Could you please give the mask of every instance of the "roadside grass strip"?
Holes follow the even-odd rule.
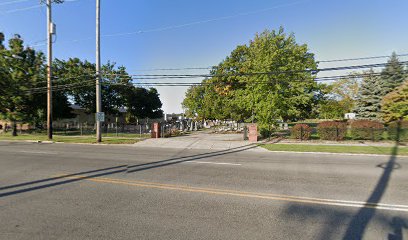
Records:
[[[387,155],[392,155],[394,147],[374,146],[363,146],[341,145],[315,145],[309,144],[311,145],[305,144],[265,144],[260,146],[271,151],[276,151],[299,152],[314,152],[335,153],[339,153],[362,154],[366,154]],[[402,146],[398,147],[397,155],[408,156],[408,147]]]
[[[68,136],[54,135],[53,140],[54,142],[73,143],[97,143],[96,141],[96,137],[92,136]],[[48,141],[48,137],[44,135],[28,134],[22,134],[14,137],[10,135],[0,135],[0,140],[15,141]],[[133,144],[139,141],[139,139],[132,138],[128,137],[104,137],[102,143],[107,144]]]
[[[371,208],[391,211],[404,212],[408,212],[408,205],[402,205],[378,203],[374,203],[358,201],[339,200],[333,199],[316,198],[296,196],[275,194],[239,191],[226,189],[204,188],[181,185],[177,185],[161,183],[131,180],[108,178],[98,177],[94,178],[90,178],[86,176],[73,176],[71,177],[64,177],[68,179],[81,179],[87,181],[99,183],[114,184],[124,185],[147,188],[155,189],[170,190],[188,192],[201,193],[213,195],[222,195],[240,197],[262,199],[287,202],[311,204],[336,206],[358,208]]]

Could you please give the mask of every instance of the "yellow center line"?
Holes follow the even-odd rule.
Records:
[[[224,195],[263,199],[291,202],[323,205],[339,206],[359,208],[373,208],[386,210],[408,212],[408,205],[398,205],[377,203],[373,203],[354,201],[339,200],[331,199],[315,198],[284,195],[240,191],[221,189],[203,188],[180,185],[176,185],[152,182],[146,182],[142,181],[118,179],[98,177],[96,178],[87,178],[87,176],[71,176],[64,178],[75,179],[82,179],[88,181],[102,183],[107,183],[141,187],[150,188],[169,190],[174,190],[188,192],[203,193],[217,195]],[[58,176],[64,176],[63,174]]]

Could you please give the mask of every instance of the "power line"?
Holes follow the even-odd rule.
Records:
[[[0,3],[0,6],[15,4],[20,3],[31,1],[33,0],[13,0],[15,1],[11,1]]]
[[[22,8],[18,8],[14,9],[1,12],[0,13],[2,15],[18,12],[25,11],[38,8],[42,7],[42,5],[35,5],[31,6]]]
[[[267,75],[271,76],[280,74],[295,73],[308,72],[315,73],[325,71],[331,71],[357,69],[379,67],[383,67],[388,63],[379,63],[375,64],[363,65],[346,66],[329,68],[313,69],[295,71],[291,70],[287,71],[257,72],[244,73],[222,74],[158,74],[115,74],[105,73],[101,75],[106,78],[112,77],[116,77],[124,79],[128,78],[134,80],[147,80],[170,79],[183,79],[204,78],[227,77],[253,76],[260,75]],[[82,81],[88,81],[87,78],[91,79],[96,77],[95,73],[88,73],[90,74],[85,74],[67,77],[62,77],[62,78],[54,76],[52,78],[52,82],[55,83],[62,82],[73,79],[78,79]],[[321,77],[314,79],[328,80],[332,79],[345,78],[360,77],[376,75],[380,75],[382,73],[362,73],[360,74],[357,73],[353,74],[342,75]],[[44,80],[42,81],[38,81],[34,84],[46,83],[48,81]],[[402,64],[408,64],[408,60],[404,62],[399,62]]]
[[[310,72],[308,73],[316,74],[320,72],[332,71],[349,70],[363,69],[372,68],[384,67],[389,63],[378,63],[374,64],[357,65],[347,66],[336,67],[324,68],[311,69],[299,70],[278,71],[264,72],[260,72],[240,73],[218,74],[104,74],[104,76],[122,76],[145,77],[175,77],[173,78],[182,77],[190,77],[192,78],[199,77],[207,78],[216,77],[243,76],[267,75],[271,75],[280,74]],[[408,64],[408,61],[404,61],[399,63],[403,65]]]
[[[383,55],[384,56],[376,56],[368,57],[352,58],[338,59],[330,60],[316,61],[319,63],[325,63],[336,62],[351,61],[364,60],[375,59],[384,58],[388,58],[391,56],[387,56]],[[401,57],[408,56],[408,54],[399,54],[395,56],[397,56]]]
[[[134,86],[165,86],[169,87],[182,86],[186,87],[190,86],[205,85],[218,85],[251,84],[273,84],[282,80],[275,78],[268,80],[262,80],[247,82],[142,82],[122,83],[118,83],[110,82],[106,80],[100,83],[103,85],[107,85]],[[315,82],[320,82],[335,81],[343,79],[352,78],[359,78],[369,76],[375,77],[381,75],[381,73],[366,73],[364,74],[342,75],[331,76],[318,78],[309,79]],[[59,85],[55,85],[55,90],[52,91],[70,90],[87,86],[94,86],[95,84],[93,77],[88,79],[81,79],[81,82]],[[39,87],[35,88],[28,89],[25,91],[31,94],[40,93],[45,93],[47,87]],[[307,78],[300,78],[296,79],[288,79],[293,82],[297,82],[307,80]],[[136,78],[132,78],[132,80],[141,80]],[[408,73],[408,71],[404,72]]]
[[[156,28],[146,30],[142,30],[129,32],[116,33],[112,34],[106,34],[102,36],[106,37],[110,37],[123,36],[137,34],[154,32],[158,32],[163,31],[175,29],[191,26],[200,24],[229,19],[238,17],[243,16],[251,15],[276,9],[279,8],[291,6],[296,5],[306,1],[297,1],[292,3],[286,4],[282,4],[272,7],[258,10],[244,13],[240,13],[233,15],[226,16],[210,19],[198,21],[182,24]]]
[[[0,15],[4,15],[12,13],[25,11],[34,9],[42,7],[42,5],[40,4],[36,5],[30,6],[29,7],[17,8],[1,12],[0,11]],[[27,2],[31,0],[17,0],[15,1],[7,2],[7,4],[18,3],[23,2]],[[64,0],[64,2],[76,2],[81,0]],[[32,46],[42,46],[46,44],[39,44],[35,45],[35,44]],[[2,5],[1,2],[0,5]],[[6,3],[3,4],[6,5]]]
[[[232,15],[209,19],[199,21],[195,21],[187,23],[162,27],[154,28],[150,29],[133,31],[108,34],[101,35],[101,37],[116,37],[148,33],[155,32],[159,32],[187,27],[201,24],[213,22],[217,21],[230,19],[238,17],[256,14],[269,11],[280,8],[287,7],[299,4],[309,0],[302,0],[295,2],[277,5],[272,7],[253,11],[250,12],[240,13]],[[67,43],[72,42],[76,42],[93,39],[93,37],[85,37],[87,38],[76,39],[63,42]],[[43,46],[41,44],[33,46]],[[73,1],[79,1],[77,0],[70,0]]]
[[[157,68],[139,69],[134,70],[137,72],[159,71],[171,71],[190,70],[209,70],[218,66],[209,66],[207,67],[193,67],[173,68]],[[388,58],[391,56],[387,55],[389,56],[382,55],[384,56],[371,56],[367,57],[349,58],[342,59],[322,60],[316,60],[317,63],[323,63],[338,62],[351,61],[366,60],[373,59]],[[408,56],[408,52],[403,54],[398,54],[395,56],[402,57]]]
[[[241,73],[225,74],[164,74],[160,75],[156,74],[108,74],[106,73],[101,76],[106,77],[115,77],[124,78],[130,80],[142,80],[175,79],[209,78],[222,77],[232,77],[249,76],[266,75],[270,76],[289,73],[309,72],[313,74],[323,71],[331,71],[356,69],[380,67],[384,66],[388,63],[375,63],[377,64],[359,65],[347,66],[317,69],[295,70],[284,71],[264,72]],[[52,82],[60,82],[75,79],[82,80],[78,83],[71,83],[63,85],[56,85],[57,87],[66,89],[72,86],[76,86],[82,84],[88,84],[88,81],[92,81],[96,74],[92,73],[90,74],[59,78],[54,76]],[[315,77],[313,81],[334,81],[347,78],[355,78],[367,76],[378,76],[382,73],[363,73],[361,74],[352,74],[332,76],[320,77],[319,78]],[[203,82],[199,83],[179,82],[176,83],[172,82],[160,82],[150,83],[135,83],[133,84],[146,85],[158,85],[162,86],[167,85],[172,86],[177,85],[181,85],[185,86],[202,84]],[[42,87],[30,88],[28,91],[40,91],[45,89],[48,87]],[[122,84],[120,83],[109,83],[105,78],[102,83],[107,84]],[[38,81],[36,84],[46,83],[48,81]],[[399,62],[402,64],[407,64],[408,60],[404,62]],[[305,78],[301,79],[291,79],[294,80],[305,80]]]

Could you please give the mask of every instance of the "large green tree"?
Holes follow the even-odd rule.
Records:
[[[1,84],[0,107],[0,113],[2,118],[12,122],[13,136],[17,135],[16,124],[18,121],[23,122],[30,122],[38,116],[38,113],[41,107],[37,103],[41,95],[36,92],[31,94],[30,90],[39,86],[44,82],[44,58],[43,54],[32,49],[24,47],[24,43],[20,36],[16,35],[8,41],[8,50],[2,43],[4,40],[4,35],[1,35],[0,40],[0,79]]]
[[[127,72],[125,67],[121,66],[117,67],[114,63],[109,62],[106,64],[102,65],[101,71],[102,73],[101,90],[102,94],[102,110],[107,114],[113,115],[118,114],[120,109],[126,109],[128,112],[128,119],[141,118],[159,118],[163,114],[161,109],[162,105],[157,90],[153,88],[149,89],[135,87],[132,83],[132,78]],[[95,64],[75,58],[66,61],[62,60],[55,60],[55,73],[59,85],[64,86],[69,85],[65,92],[72,101],[85,109],[89,113],[93,113],[96,111],[95,94]]]
[[[313,54],[310,53],[306,44],[301,45],[297,43],[293,34],[285,34],[283,27],[278,30],[266,30],[258,35],[246,45],[241,45],[232,51],[230,55],[211,71],[212,77],[203,81],[203,86],[190,88],[187,92],[183,105],[187,111],[209,119],[229,119],[249,121],[253,120],[264,126],[268,125],[276,120],[294,120],[308,118],[315,113],[314,109],[319,99],[320,86],[314,81],[315,74],[310,70],[318,68]]]
[[[151,119],[160,118],[163,116],[163,111],[161,110],[162,104],[160,100],[158,92],[155,88],[146,89],[146,88],[135,87],[132,85],[127,86],[123,95],[125,101],[124,104],[127,110],[127,118],[129,122],[133,122],[138,119],[149,118]]]

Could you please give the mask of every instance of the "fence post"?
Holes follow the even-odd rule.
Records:
[[[302,125],[300,129],[301,133],[300,136],[300,140],[303,141],[303,126]]]
[[[339,130],[337,126],[336,127],[336,141],[340,140],[339,139]]]

